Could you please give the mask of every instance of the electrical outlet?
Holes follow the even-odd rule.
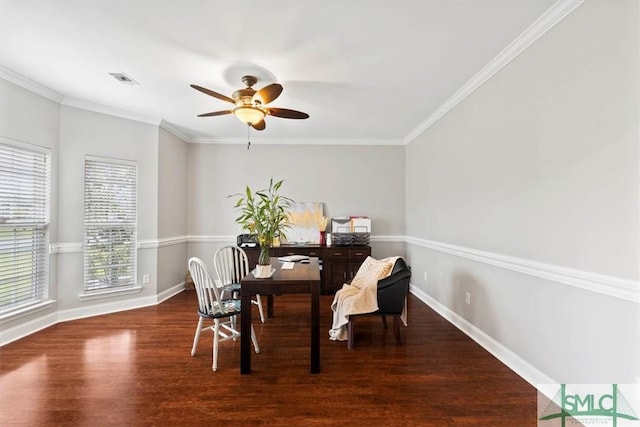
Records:
[[[428,276],[427,272],[424,272],[424,281],[427,282],[428,280]]]
[[[471,296],[470,292],[466,292],[465,295],[465,300],[466,304],[471,304]]]
[[[143,275],[143,284],[148,284],[150,281],[150,275],[147,273]]]

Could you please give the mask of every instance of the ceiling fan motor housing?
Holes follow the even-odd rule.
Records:
[[[232,97],[235,101],[235,104],[239,106],[246,105],[252,105],[253,97],[256,92],[253,88],[246,88],[244,89],[240,89],[233,92]],[[259,104],[259,100],[257,103]]]

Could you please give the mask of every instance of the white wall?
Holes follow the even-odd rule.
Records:
[[[639,82],[639,3],[631,0],[611,2],[587,1],[411,143],[406,149],[408,254],[414,271],[413,284],[442,310],[478,334],[486,336],[543,377],[566,383],[632,383],[640,379],[639,303],[579,288],[581,276],[593,287],[631,284],[637,288],[640,249]],[[556,272],[572,285],[547,279]],[[471,293],[471,304],[464,303],[465,293]],[[504,268],[503,256],[512,257]],[[423,273],[430,275],[425,283]]]

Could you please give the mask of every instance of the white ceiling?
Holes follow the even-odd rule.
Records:
[[[0,0],[0,67],[34,81],[62,95],[66,105],[93,104],[166,121],[168,125],[192,140],[246,141],[247,128],[231,115],[198,119],[197,114],[229,108],[229,104],[196,91],[188,86],[194,83],[227,95],[243,86],[239,78],[246,73],[260,77],[256,89],[277,80],[285,89],[272,106],[305,111],[311,116],[306,121],[267,117],[266,131],[252,131],[252,141],[269,140],[317,142],[403,143],[429,116],[553,5],[554,0],[400,0],[390,1],[342,0],[312,0],[126,1],[26,1]],[[139,82],[140,86],[123,85],[107,74],[123,71]]]

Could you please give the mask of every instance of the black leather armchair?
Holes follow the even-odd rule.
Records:
[[[350,315],[347,327],[348,331],[348,349],[352,350],[354,347],[354,330],[356,318],[362,316],[381,316],[385,328],[387,328],[386,316],[393,316],[394,335],[398,345],[401,345],[400,328],[401,318],[405,305],[406,298],[408,294],[411,275],[411,270],[403,258],[398,258],[395,263],[393,268],[391,274],[387,277],[378,281],[377,288],[378,310],[374,312],[355,315]]]

